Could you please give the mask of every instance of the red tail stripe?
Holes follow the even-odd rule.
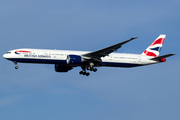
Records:
[[[152,56],[157,57],[157,55],[156,54],[152,52],[148,52],[146,49],[144,52],[147,56]]]
[[[165,38],[160,38],[156,40],[149,46],[152,46],[156,44],[163,44]]]

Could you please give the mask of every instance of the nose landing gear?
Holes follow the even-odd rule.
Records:
[[[15,65],[15,69],[18,69],[20,67],[16,66]]]
[[[13,61],[13,62],[16,66],[15,65],[15,69],[18,69],[19,68],[16,61]]]

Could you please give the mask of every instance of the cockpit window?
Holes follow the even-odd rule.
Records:
[[[11,54],[11,52],[6,52],[6,54]]]

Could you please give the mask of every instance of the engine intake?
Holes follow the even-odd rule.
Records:
[[[81,63],[83,60],[81,56],[77,55],[68,55],[67,58],[67,64],[81,64]]]

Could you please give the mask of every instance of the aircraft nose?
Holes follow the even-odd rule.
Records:
[[[7,58],[5,53],[3,56],[5,58]]]

